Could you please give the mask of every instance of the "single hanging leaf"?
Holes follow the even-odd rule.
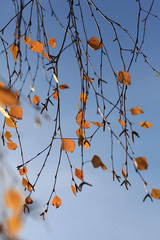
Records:
[[[0,106],[0,111],[6,118],[10,118],[9,114],[1,107]]]
[[[22,208],[23,204],[23,198],[21,192],[12,188],[8,190],[7,191],[4,195],[4,202],[6,206],[7,207],[11,209],[14,213],[16,212],[20,212]]]
[[[84,178],[83,174],[83,171],[79,169],[75,168],[75,176],[82,181],[83,181],[83,176]]]
[[[86,104],[87,100],[88,102],[88,97],[85,93],[81,93],[79,97],[79,99],[82,103]]]
[[[122,166],[121,168],[122,174],[125,179],[127,175],[126,174]]]
[[[82,137],[80,137],[78,143],[79,144],[88,150],[88,149],[90,146],[90,142],[86,139]]]
[[[13,150],[14,150],[18,147],[16,143],[12,142],[7,142],[7,145],[8,149]]]
[[[99,127],[103,127],[104,125],[102,123],[98,122],[91,122],[92,124]]]
[[[96,168],[100,167],[104,170],[108,169],[107,168],[103,163],[100,158],[96,155],[94,155],[91,161],[94,168]]]
[[[20,169],[19,168],[19,173],[21,176],[27,174],[28,171],[26,166],[24,167]]]
[[[80,138],[85,136],[85,135],[84,131],[80,128],[79,127],[76,131],[76,133],[79,139]]]
[[[136,166],[138,170],[146,170],[148,167],[147,159],[144,157],[138,157],[140,158],[135,158],[135,160]]]
[[[27,179],[23,178],[22,181],[22,185],[30,192],[32,192],[32,187],[30,183],[29,183]]]
[[[32,99],[33,104],[38,105],[39,105],[40,100],[39,96],[35,95],[34,95]]]
[[[10,50],[10,51],[13,55],[13,58],[16,63],[17,60],[18,52],[19,50],[17,45],[16,44],[12,44]]]
[[[75,186],[71,185],[71,189],[74,195],[76,196],[76,190]]]
[[[56,46],[56,39],[52,38],[49,38],[48,45],[52,47],[53,48],[57,47]]]
[[[32,201],[31,196],[30,198],[29,196],[25,198],[25,204],[32,204],[33,203],[33,199]]]
[[[31,41],[29,45],[29,48],[33,51],[37,53],[42,53],[42,55],[44,51],[44,47],[42,43],[38,41]]]
[[[62,139],[61,144],[61,150],[68,151],[72,153],[74,151],[75,145],[74,141],[70,139]]]
[[[48,54],[44,52],[41,54],[48,60],[50,60],[50,58]]]
[[[70,87],[66,84],[61,84],[63,85],[59,85],[59,87],[61,90],[68,89]]]
[[[12,142],[10,138],[12,137],[12,136],[9,131],[6,131],[4,135],[7,141]]]
[[[160,190],[158,189],[152,189],[151,192],[151,196],[156,199],[160,199]]]
[[[23,111],[21,107],[17,106],[11,106],[10,109],[9,115],[13,118],[18,118],[16,119],[22,120],[23,115]]]
[[[139,115],[143,113],[144,113],[142,109],[141,108],[137,106],[138,107],[131,108],[130,111],[132,115]]]
[[[150,122],[146,121],[144,122],[140,122],[139,125],[144,128],[149,128],[153,126]]]
[[[16,128],[17,126],[16,127],[16,122],[14,118],[5,118],[5,124],[9,127]]]
[[[18,215],[14,215],[6,219],[5,223],[7,235],[11,237],[13,240],[13,237],[16,237],[21,229],[22,227],[22,219],[20,214],[16,214]]]
[[[92,50],[96,50],[100,49],[103,45],[100,40],[95,37],[92,37],[92,38],[87,41],[87,42],[89,46]]]
[[[57,89],[55,89],[53,93],[53,96],[55,100],[58,100],[59,96],[59,90]]]
[[[119,122],[121,126],[125,127],[126,125],[124,121],[120,119],[118,119]]]
[[[24,36],[23,38],[23,42],[26,44],[30,44],[31,42],[31,41],[30,37]]]
[[[8,89],[1,86],[0,87],[0,105],[7,106],[5,107],[13,105],[18,105],[19,101],[13,93]]]
[[[62,203],[60,198],[57,196],[55,196],[52,201],[52,205],[56,207],[57,208],[59,208],[60,207]]]
[[[125,85],[131,85],[131,77],[129,72],[121,71],[119,71],[118,74],[117,80],[121,83]]]

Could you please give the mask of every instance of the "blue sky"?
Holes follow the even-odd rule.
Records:
[[[129,163],[129,180],[132,186],[127,190],[117,182],[113,183],[111,174],[101,169],[94,169],[91,163],[87,163],[84,167],[85,175],[85,180],[94,186],[84,186],[83,191],[75,197],[71,190],[71,180],[70,171],[65,154],[62,155],[62,161],[57,183],[56,193],[62,200],[62,206],[56,210],[51,204],[44,222],[40,216],[44,205],[47,201],[53,185],[55,170],[58,159],[60,141],[56,142],[38,184],[36,191],[32,196],[34,203],[31,209],[31,213],[24,217],[24,226],[20,234],[21,240],[46,239],[56,239],[60,240],[67,239],[85,239],[134,240],[148,239],[159,240],[160,231],[159,208],[159,201],[155,200],[152,204],[148,199],[143,203],[142,201],[145,195],[145,190],[142,182],[134,170],[131,163]],[[136,64],[134,63],[130,71],[132,84],[129,88],[127,95],[127,110],[138,105],[143,109],[144,114],[139,116],[128,115],[131,121],[135,123],[148,120],[154,126],[149,129],[143,129],[136,123],[133,128],[139,133],[140,137],[133,146],[135,157],[144,156],[148,159],[149,169],[142,173],[146,181],[150,183],[152,187],[160,189],[159,135],[160,129],[160,120],[159,109],[160,97],[159,93],[160,85],[159,79],[146,64],[140,55]],[[78,97],[81,92],[77,63],[72,50],[68,49],[64,53],[59,65],[59,80],[61,84],[66,83],[71,87],[61,93],[61,117],[64,138],[68,136],[74,137],[77,126],[75,118],[78,111]],[[54,121],[45,119],[31,106],[27,102],[25,96],[21,102],[24,112],[23,121],[18,123],[23,145],[24,157],[26,162],[49,144],[52,134]],[[109,17],[120,23],[130,32],[133,37],[136,32],[137,6],[135,1],[122,1],[114,0],[112,1],[94,1],[97,5]],[[147,56],[152,65],[159,69],[160,36],[159,31],[159,21],[150,16],[147,24],[145,43],[142,50]],[[105,135],[101,129],[93,140],[89,150],[84,149],[84,155],[85,161],[91,160],[94,154],[99,156],[107,167],[111,169],[110,156],[110,136],[107,129]],[[103,38],[106,45],[116,71],[122,70],[118,49],[113,41],[113,34],[109,26],[103,22],[101,17],[97,17],[102,28]],[[45,9],[47,30],[48,36],[56,38],[57,42],[56,50],[52,50],[53,55],[57,53],[64,33],[54,19],[50,20],[50,10],[47,1],[41,2]],[[104,88],[109,99],[114,100],[116,92],[112,81],[116,81],[107,63],[103,71],[103,77],[109,84]],[[8,4],[5,0],[1,0],[0,16],[1,16],[0,28],[5,25],[14,13],[12,3]],[[96,114],[95,100],[90,93],[88,102],[86,115],[88,120],[101,122],[100,115]],[[36,94],[44,100],[47,89],[42,70],[39,71],[35,85]],[[66,25],[67,6],[66,1],[53,1],[54,10],[61,19],[64,25]],[[33,182],[43,162],[45,153],[28,165],[29,177]],[[4,155],[13,169],[20,164],[20,149],[12,152],[4,148]],[[121,175],[121,167],[125,154],[115,141],[114,155],[116,172]],[[84,8],[88,37],[99,36],[86,10]],[[70,155],[73,166],[81,168],[80,150],[77,145],[75,152]],[[0,55],[1,74],[6,84],[8,77],[4,61],[4,55]],[[118,114],[114,114],[109,120],[115,125],[115,130],[120,132],[120,127],[117,122]],[[4,38],[14,40],[12,27],[5,31]],[[93,62],[96,69],[98,69],[99,52],[95,52]],[[40,128],[34,128],[35,117],[40,117],[42,123]],[[160,6],[156,0],[152,13],[159,15]],[[31,67],[35,68],[35,53],[30,53]],[[128,47],[128,39],[120,32],[121,39],[125,46]],[[142,1],[142,5],[146,10],[150,6],[151,1]],[[24,95],[29,91],[30,79],[28,79],[24,89]],[[54,108],[50,112],[51,117],[55,115]],[[126,64],[130,59],[126,54]],[[16,135],[13,131],[13,137],[16,141]],[[0,121],[3,122],[3,116],[0,116]],[[7,176],[7,184],[11,183]],[[85,1],[82,1],[82,6],[85,6]],[[33,26],[33,39],[35,34]],[[90,49],[91,59],[93,54]],[[21,179],[16,172],[20,182]]]

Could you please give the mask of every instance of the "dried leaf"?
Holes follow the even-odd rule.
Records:
[[[85,120],[81,121],[83,122],[77,122],[81,128],[83,128],[87,129],[91,127],[90,123]]]
[[[52,47],[53,48],[57,47],[56,46],[56,39],[52,38],[49,38],[48,45]]]
[[[92,124],[99,127],[103,127],[104,125],[102,123],[98,122],[91,122]]]
[[[80,125],[82,124],[80,123],[84,120],[85,114],[85,112],[84,111],[80,109],[76,117],[77,124]]]
[[[58,100],[59,96],[59,90],[57,89],[55,89],[53,93],[53,96],[55,100]]]
[[[17,60],[18,52],[19,50],[17,45],[16,44],[12,44],[10,50],[10,51],[13,55],[13,58],[16,63]]]
[[[119,71],[118,74],[117,80],[121,83],[125,85],[131,85],[131,77],[129,72],[121,71]]]
[[[20,169],[19,168],[19,173],[20,175],[24,175],[27,174],[28,171],[26,166],[24,167]]]
[[[7,141],[12,142],[10,138],[12,137],[12,136],[9,131],[6,131],[4,135],[7,140]]]
[[[136,166],[138,170],[146,170],[148,167],[147,159],[144,157],[138,157],[140,158],[135,158],[135,160]]]
[[[96,155],[94,155],[91,161],[94,168],[96,168],[100,167],[104,170],[108,169],[107,168],[103,163],[100,158]]]
[[[85,73],[82,78],[82,79],[88,81],[86,82],[92,83],[93,81],[93,79],[88,77]]]
[[[85,135],[84,131],[80,128],[79,127],[76,131],[76,133],[79,139],[80,138],[85,136]]]
[[[88,150],[88,149],[90,146],[90,142],[86,139],[82,137],[80,137],[78,143],[82,146]]]
[[[44,47],[42,43],[38,41],[31,41],[29,45],[29,48],[33,51],[38,53],[42,53],[42,55],[44,51]]]
[[[0,106],[0,111],[6,118],[10,118],[9,114],[1,107]]]
[[[33,203],[33,199],[32,201],[31,196],[30,198],[29,196],[25,198],[25,204],[32,204]]]
[[[22,120],[23,115],[23,111],[21,107],[17,106],[11,106],[10,109],[9,115],[13,118],[18,118],[16,119]]]
[[[24,36],[23,38],[23,42],[26,44],[30,44],[31,42],[31,41],[30,37]]]
[[[17,235],[21,229],[22,225],[22,219],[20,214],[12,216],[8,218],[7,218],[5,222],[7,234],[11,237],[13,237],[17,236]]]
[[[119,122],[121,126],[125,127],[126,125],[124,121],[120,119],[118,119]]]
[[[32,99],[33,104],[38,105],[39,105],[40,100],[39,96],[35,95],[34,95]]]
[[[4,195],[4,202],[6,206],[6,207],[10,208],[13,212],[20,212],[22,208],[23,204],[23,198],[21,192],[12,188],[8,190],[7,191]]]
[[[16,105],[20,102],[19,101],[13,93],[8,89],[1,86],[0,87],[0,105],[7,106]]]
[[[88,96],[84,93],[82,92],[79,97],[79,99],[82,103],[86,104],[86,103],[88,100]]]
[[[127,175],[126,174],[122,166],[121,168],[122,174],[125,179]]]
[[[70,139],[62,139],[61,144],[61,149],[65,151],[68,151],[72,153],[74,151],[75,145],[74,141]]]
[[[59,85],[59,87],[61,90],[68,89],[70,87],[66,84],[61,84],[63,85]]]
[[[139,115],[143,113],[144,113],[142,109],[141,108],[137,106],[138,107],[131,108],[130,111],[132,115]]]
[[[75,168],[75,176],[82,181],[83,181],[83,171],[79,169]]]
[[[151,195],[153,198],[160,199],[160,190],[158,189],[152,189],[151,191]]]
[[[76,196],[76,190],[75,186],[71,185],[71,189],[74,195]]]
[[[14,118],[5,118],[5,124],[9,127],[16,128],[17,126],[16,127],[16,122]]]
[[[13,150],[14,150],[18,147],[16,143],[12,142],[7,142],[7,145],[8,149]]]
[[[56,207],[57,208],[59,208],[60,207],[62,203],[60,198],[57,196],[55,196],[52,201],[52,205]]]
[[[27,179],[23,178],[22,181],[22,185],[30,192],[32,192],[32,187],[30,183],[29,183]]]
[[[48,60],[50,60],[50,58],[48,54],[44,52],[41,54]]]
[[[144,122],[140,122],[139,125],[144,128],[149,128],[153,126],[150,122],[146,121]]]
[[[88,44],[92,50],[96,50],[100,49],[103,45],[100,41],[100,40],[95,37],[93,37],[87,41]]]

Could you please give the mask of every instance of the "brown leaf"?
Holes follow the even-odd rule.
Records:
[[[88,150],[88,149],[90,146],[90,142],[86,139],[82,137],[80,137],[78,143],[82,146]]]
[[[152,189],[151,191],[151,195],[153,198],[160,199],[160,190],[158,189]]]
[[[85,136],[85,135],[84,131],[80,128],[79,127],[76,131],[76,133],[79,139],[80,138]]]
[[[140,122],[139,125],[144,128],[149,128],[153,126],[150,122],[146,121],[144,122]]]
[[[132,115],[139,115],[143,113],[144,113],[142,109],[141,108],[137,106],[138,107],[131,108],[130,111]]]
[[[24,175],[27,174],[28,171],[26,166],[23,168],[19,169],[19,173],[20,175]]]
[[[98,122],[91,122],[92,124],[99,127],[103,127],[104,125],[102,123]]]
[[[61,90],[68,89],[70,87],[66,84],[61,84],[63,85],[59,85],[59,87]]]
[[[23,111],[21,107],[17,106],[11,106],[10,109],[9,116],[10,114],[11,118],[16,118],[20,120],[22,120],[23,115]]]
[[[146,170],[148,167],[147,159],[144,157],[138,157],[140,158],[135,158],[135,160],[136,166],[138,170]]]
[[[32,187],[30,183],[29,183],[27,179],[23,178],[22,181],[22,185],[30,192],[32,192]]]
[[[128,72],[123,71],[119,71],[118,74],[117,80],[121,83],[125,85],[131,85],[131,80],[130,73]]]
[[[39,105],[40,100],[39,96],[35,95],[34,95],[32,99],[33,104],[38,105]]]
[[[56,207],[57,208],[59,208],[60,207],[62,203],[60,198],[57,196],[55,196],[52,201],[52,205]]]
[[[19,101],[13,93],[8,89],[1,86],[0,87],[0,105],[7,106],[16,105],[20,102]]]
[[[74,195],[76,196],[76,190],[75,186],[71,185],[71,189]]]
[[[33,203],[33,199],[32,201],[31,196],[30,198],[29,196],[25,198],[25,203],[28,204],[32,204]]]
[[[7,191],[4,195],[4,202],[6,206],[6,207],[10,208],[13,212],[20,212],[23,205],[23,198],[21,192],[12,188],[8,190]]]
[[[86,103],[88,100],[88,96],[84,93],[82,92],[79,97],[79,99],[82,103],[86,104]]]
[[[83,177],[83,171],[79,169],[75,168],[75,176],[81,180],[82,182],[83,180],[84,175]]]
[[[57,89],[55,89],[53,93],[53,96],[55,100],[58,100],[59,96],[59,90]]]
[[[12,142],[10,138],[12,137],[12,136],[9,131],[6,131],[4,135],[7,141]]]
[[[16,143],[12,142],[7,142],[7,145],[8,149],[13,150],[14,150],[18,147]]]
[[[65,151],[68,151],[72,153],[74,151],[75,145],[74,141],[70,139],[62,139],[61,144],[61,149]]]
[[[42,55],[44,51],[44,47],[42,43],[38,41],[31,41],[29,47],[32,51],[39,53],[42,53]]]
[[[82,78],[83,79],[90,83],[94,82],[93,81],[93,79],[88,77],[85,73]]]
[[[31,42],[31,41],[30,37],[24,36],[23,38],[23,42],[26,44],[30,44]]]
[[[53,48],[57,47],[56,46],[56,39],[52,38],[49,38],[48,45],[52,47]]]
[[[5,124],[9,127],[16,128],[17,126],[16,127],[16,122],[14,118],[5,118]]]
[[[84,111],[80,109],[80,110],[77,115],[76,118],[77,124],[80,125],[82,124],[80,123],[84,120],[85,114],[85,112]]]
[[[94,168],[96,168],[100,167],[104,170],[108,169],[107,168],[103,163],[100,158],[96,155],[94,155],[91,161]]]
[[[127,175],[126,174],[122,166],[121,168],[122,174],[125,179]]]
[[[93,37],[87,41],[88,44],[92,50],[96,50],[100,49],[103,45],[100,41],[100,40],[95,37]]]

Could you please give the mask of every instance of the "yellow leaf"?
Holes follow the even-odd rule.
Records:
[[[26,166],[23,168],[19,169],[19,173],[20,175],[24,175],[27,174],[28,171]]]
[[[65,151],[68,151],[72,153],[74,151],[75,145],[74,141],[70,139],[62,139],[61,144],[61,149]]]
[[[58,100],[59,96],[59,90],[57,89],[55,89],[53,93],[53,96],[55,100]]]
[[[94,168],[96,168],[100,167],[104,170],[108,169],[107,168],[103,163],[100,158],[96,155],[94,155],[91,161]]]
[[[75,176],[81,180],[82,182],[83,180],[83,171],[79,169],[75,168]]]
[[[69,88],[70,87],[66,84],[61,84],[63,85],[59,85],[59,88],[62,90]]]
[[[78,138],[84,137],[85,134],[81,128],[80,128],[76,130],[76,135],[77,133]]]
[[[0,105],[7,106],[16,105],[20,102],[19,101],[13,93],[8,89],[1,86],[0,87]]]
[[[10,109],[9,115],[13,118],[18,118],[16,119],[22,120],[23,115],[23,111],[21,107],[17,106],[11,106]]]
[[[42,53],[42,55],[44,51],[44,47],[42,43],[38,41],[31,41],[29,45],[29,48],[33,51],[38,53]]]
[[[60,207],[62,203],[60,198],[57,196],[55,196],[52,201],[52,205],[56,207],[57,208],[59,208]]]
[[[81,93],[79,97],[79,99],[81,102],[85,104],[88,100],[88,96],[84,93]]]
[[[132,115],[139,115],[143,113],[144,113],[142,109],[141,108],[137,106],[138,107],[131,108],[130,111]]]
[[[43,52],[42,54],[48,61],[50,59],[49,55],[47,53]]]
[[[131,77],[129,72],[121,71],[119,71],[118,74],[117,80],[121,83],[125,85],[131,85]]]
[[[8,149],[13,150],[14,150],[18,147],[16,143],[12,142],[7,142],[7,145]]]
[[[20,214],[12,216],[8,218],[7,218],[5,222],[7,234],[12,238],[16,236],[17,236],[17,235],[21,229],[22,227],[22,219]]]
[[[24,36],[23,38],[23,42],[26,44],[30,44],[31,42],[31,41],[30,37]]]
[[[88,44],[92,50],[96,50],[100,49],[103,45],[100,41],[100,40],[95,37],[93,37],[87,41]]]
[[[12,136],[9,131],[6,131],[4,135],[7,140],[7,141],[12,142],[10,138],[12,137]]]
[[[99,127],[103,127],[104,125],[102,123],[98,122],[91,122],[92,124]]]
[[[153,198],[160,199],[160,190],[158,189],[152,189],[151,191],[151,195]]]
[[[80,137],[78,143],[82,146],[88,150],[88,149],[90,146],[90,142],[86,139],[82,137]]]
[[[48,45],[52,47],[53,48],[57,47],[56,46],[56,39],[52,38],[49,38]]]
[[[23,198],[21,192],[17,190],[11,188],[11,189],[8,190],[4,195],[4,202],[6,206],[6,207],[10,208],[13,212],[20,212],[22,210],[23,202]]]
[[[0,111],[6,118],[10,118],[9,114],[1,107],[0,106]]]
[[[14,118],[5,118],[5,124],[9,127],[16,128],[16,126],[17,128],[16,123]]]
[[[121,168],[122,174],[124,177],[125,179],[127,175],[126,174],[122,166]]]
[[[126,125],[124,121],[120,119],[118,119],[119,122],[121,126],[125,127]]]
[[[71,184],[71,189],[74,195],[76,196],[76,188],[72,185]]]
[[[147,159],[144,157],[138,157],[140,158],[135,158],[135,160],[136,166],[138,170],[146,170],[148,167]]]
[[[30,183],[29,183],[27,179],[23,178],[22,181],[22,185],[30,192],[32,192],[32,187]]]
[[[40,100],[39,96],[35,95],[34,95],[32,99],[33,104],[38,105],[39,105]]]
[[[139,125],[144,128],[148,128],[152,127],[152,124],[150,122],[146,121],[144,122],[140,122]]]
[[[80,109],[76,117],[77,124],[80,125],[82,124],[80,123],[84,120],[85,112],[84,111]]]

